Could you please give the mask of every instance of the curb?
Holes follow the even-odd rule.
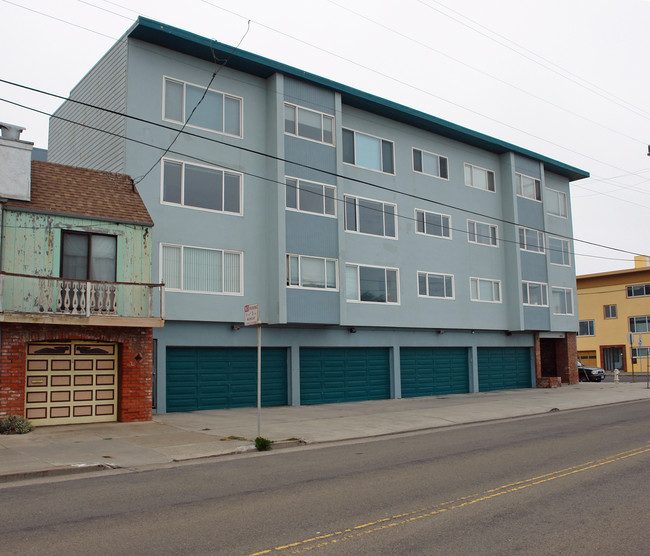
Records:
[[[38,470],[24,471],[2,474],[0,474],[0,484],[10,482],[37,478],[62,476],[66,475],[116,469],[117,467],[105,464],[100,463],[96,464],[82,464],[71,466],[49,468]]]

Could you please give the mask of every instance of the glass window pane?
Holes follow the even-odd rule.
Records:
[[[204,89],[190,85],[186,85],[186,102],[185,111],[188,123],[195,126],[220,132],[223,131],[223,94],[208,90],[202,100]]]
[[[397,271],[393,270],[386,270],[386,278],[387,286],[386,284],[387,294],[387,301],[393,303],[398,303],[398,290]]]
[[[381,170],[381,149],[380,140],[357,132],[355,137],[356,141],[355,145],[356,149],[356,164],[363,167],[376,170]]]
[[[89,238],[87,235],[79,234],[63,233],[63,256],[61,273],[61,277],[73,279],[88,279],[88,242]]]
[[[93,235],[90,237],[91,243],[91,251],[89,279],[94,280],[112,282],[116,281],[116,238],[113,236]]]
[[[295,256],[288,256],[289,268],[289,277],[288,275],[289,284],[297,286],[300,285],[299,280],[299,258]]]
[[[350,300],[359,300],[358,279],[358,267],[354,266],[346,266],[346,298]]]
[[[189,206],[218,210],[222,210],[222,188],[223,172],[218,170],[185,164],[185,171],[184,196],[184,205]]]
[[[479,299],[478,294],[479,296],[478,285],[478,279],[471,279],[470,283],[471,295],[471,299],[475,300]]]
[[[420,295],[427,295],[427,278],[425,273],[418,273],[418,290]]]
[[[300,108],[298,108],[298,136],[318,141],[322,141],[322,118],[320,113],[314,112]]]
[[[297,180],[287,179],[286,182],[286,207],[289,208],[297,209],[297,192],[298,184]]]
[[[493,293],[494,295],[493,287],[493,283],[488,280],[480,280],[479,283],[480,299],[483,300],[489,301],[493,300]]]
[[[336,188],[332,187],[324,186],[325,196],[325,214],[330,215],[336,215]]]
[[[355,162],[355,155],[354,134],[351,130],[343,129],[342,131],[343,153],[343,162],[354,164]]]
[[[423,167],[424,173],[435,176],[439,176],[438,156],[428,153],[422,153],[423,163]]]
[[[229,293],[241,293],[241,255],[238,253],[234,253],[224,252],[223,276],[223,291]]]
[[[488,175],[488,190],[491,191],[495,191],[495,174],[489,170]]]
[[[433,213],[426,213],[426,230],[427,234],[438,236],[443,236],[442,225],[442,220],[440,215]]]
[[[184,87],[182,83],[170,80],[165,80],[165,94],[164,117],[166,119],[173,120],[179,122],[183,122],[183,91]]]
[[[285,105],[285,132],[296,135],[296,107],[291,105]]]
[[[429,295],[433,297],[445,297],[445,287],[444,276],[435,274],[428,275],[428,279]]]
[[[466,164],[464,167],[465,179],[465,184],[468,185],[472,185],[472,168],[471,166]]]
[[[450,217],[444,216],[443,218],[442,216],[443,228],[443,236],[446,237],[451,237],[451,232],[450,227],[451,229],[450,222]]]
[[[422,211],[416,211],[416,228],[417,232],[424,233],[425,229],[425,213]]]
[[[381,203],[363,199],[358,199],[358,204],[359,224],[358,231],[364,233],[376,235],[384,235],[384,223],[383,204]]]
[[[390,237],[396,237],[395,224],[395,207],[391,205],[384,205],[384,224],[385,236]]]
[[[345,230],[357,231],[356,210],[356,198],[352,197],[345,197]]]
[[[473,171],[474,186],[483,189],[487,189],[487,176],[485,171],[481,169],[474,168]]]
[[[379,302],[386,302],[386,272],[384,268],[363,267],[359,267],[360,301]]]
[[[334,138],[333,140],[334,135],[333,126],[334,119],[332,117],[323,115],[323,142],[330,144],[334,144]]]
[[[181,186],[182,164],[173,162],[165,161],[163,167],[163,201],[166,202],[181,204]]]
[[[413,163],[414,171],[418,172],[422,172],[423,170],[422,159],[422,151],[418,150],[419,149],[414,149],[413,152]]]
[[[223,210],[227,212],[238,213],[240,212],[240,182],[241,176],[237,174],[233,174],[225,172],[224,175],[224,206]]]
[[[500,283],[498,282],[494,282],[493,285],[494,286],[493,291],[493,300],[496,301],[500,301]]]
[[[301,257],[301,282],[302,287],[325,288],[325,269],[324,260],[319,258]]]
[[[448,161],[446,157],[439,157],[439,169],[440,167],[439,174],[442,179],[443,178],[448,179]]]
[[[381,140],[382,162],[382,171],[388,173],[394,173],[393,150],[393,146],[392,142]]]
[[[452,276],[446,276],[445,279],[445,293],[446,297],[452,297],[454,296],[453,289],[453,280]]]
[[[305,181],[300,182],[299,200],[300,210],[314,213],[323,214],[324,212],[323,185]]]
[[[526,283],[522,283],[522,301],[524,304],[528,304],[529,300],[528,291],[528,284]]]
[[[165,284],[165,288],[176,289],[181,289],[181,248],[176,246],[164,246],[162,248],[162,274],[161,279]]]
[[[183,289],[189,291],[212,292],[222,292],[222,251],[185,247],[183,250]]]
[[[337,287],[336,262],[332,260],[326,260],[326,287],[334,289]]]
[[[224,99],[224,115],[225,119],[224,132],[230,134],[237,136],[241,136],[241,103],[240,99],[226,96]]]

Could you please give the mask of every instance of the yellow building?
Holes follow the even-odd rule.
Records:
[[[577,283],[579,326],[577,341],[578,358],[586,365],[599,366],[606,370],[639,371],[646,372],[649,363],[650,341],[650,257],[636,256],[634,269],[578,276]]]

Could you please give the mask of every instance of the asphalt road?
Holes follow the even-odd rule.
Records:
[[[0,489],[0,555],[41,554],[389,554],[646,554],[650,546],[650,402],[638,402],[485,424],[438,429],[434,432],[396,436],[378,440],[212,459],[197,464],[137,472],[104,474],[65,481],[7,485]]]

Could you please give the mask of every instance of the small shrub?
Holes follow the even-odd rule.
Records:
[[[257,437],[255,440],[255,446],[258,451],[266,451],[271,450],[272,441],[263,437]]]
[[[22,416],[17,416],[9,416],[4,419],[0,420],[0,434],[24,434],[30,432],[33,428],[32,423]]]

